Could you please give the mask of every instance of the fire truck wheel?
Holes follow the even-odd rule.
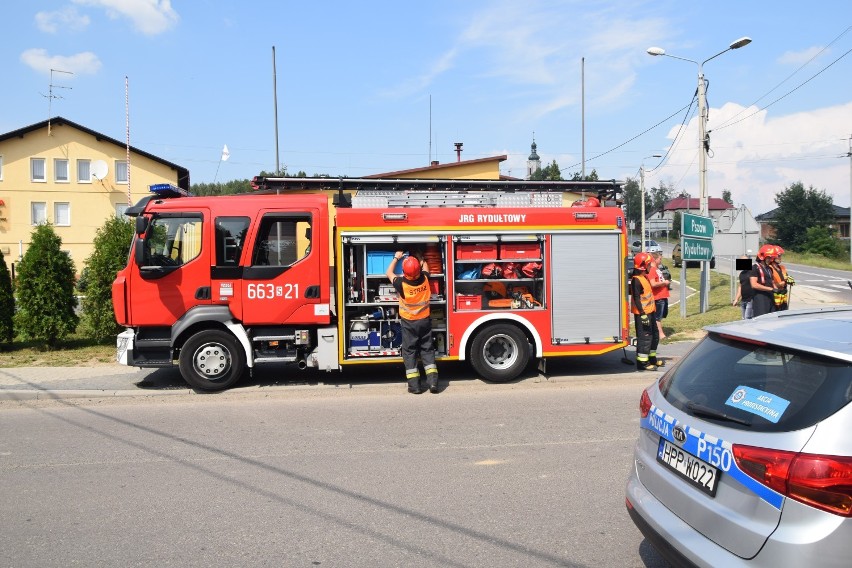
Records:
[[[243,349],[232,335],[220,330],[208,330],[197,333],[189,338],[181,348],[179,361],[180,371],[185,380],[193,387],[200,390],[211,391],[222,390],[230,387],[240,380],[245,369],[245,357]]]
[[[531,347],[527,338],[522,331],[513,325],[505,324],[494,324],[486,327],[477,333],[472,344],[470,356],[472,366],[481,377],[491,382],[505,382],[513,380],[529,365]]]

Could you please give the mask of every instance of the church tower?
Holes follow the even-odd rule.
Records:
[[[534,139],[534,133],[533,136],[533,140],[531,146],[531,153],[529,156],[527,163],[527,172],[526,179],[529,180],[535,173],[541,169],[541,163],[539,155],[537,153],[537,146]]]

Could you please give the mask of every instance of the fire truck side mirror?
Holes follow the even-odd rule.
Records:
[[[134,240],[134,256],[136,265],[140,267],[144,266],[145,260],[145,253],[144,255],[145,247],[145,243],[143,238],[140,236]]]
[[[148,218],[142,215],[140,215],[135,218],[135,230],[136,234],[141,236],[147,231],[148,225]]]

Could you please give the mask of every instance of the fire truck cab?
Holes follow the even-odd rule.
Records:
[[[562,204],[567,191],[589,190],[605,203],[621,188],[614,182],[533,182],[295,178],[257,178],[261,192],[231,196],[191,197],[165,187],[128,210],[136,229],[127,266],[119,272],[112,288],[116,320],[127,328],[117,339],[117,359],[123,364],[141,367],[179,366],[184,379],[199,391],[230,388],[259,363],[284,362],[334,372],[351,365],[401,363],[397,294],[384,274],[395,251],[402,250],[427,261],[433,334],[438,360],[466,360],[486,380],[501,382],[515,379],[533,360],[561,356],[602,354],[625,346],[629,343],[624,261],[627,253],[624,213],[619,206],[601,207],[595,198],[569,208]]]

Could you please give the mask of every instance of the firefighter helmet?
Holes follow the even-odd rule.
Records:
[[[760,260],[764,260],[768,258],[773,258],[777,255],[775,245],[771,245],[767,244],[762,246],[759,250],[756,257]]]
[[[407,256],[403,262],[403,273],[406,278],[410,280],[413,280],[419,277],[421,273],[421,264],[419,260],[413,256]]]
[[[638,252],[634,258],[634,267],[637,269],[647,269],[649,264],[652,262],[652,258],[650,254],[645,252]]]

